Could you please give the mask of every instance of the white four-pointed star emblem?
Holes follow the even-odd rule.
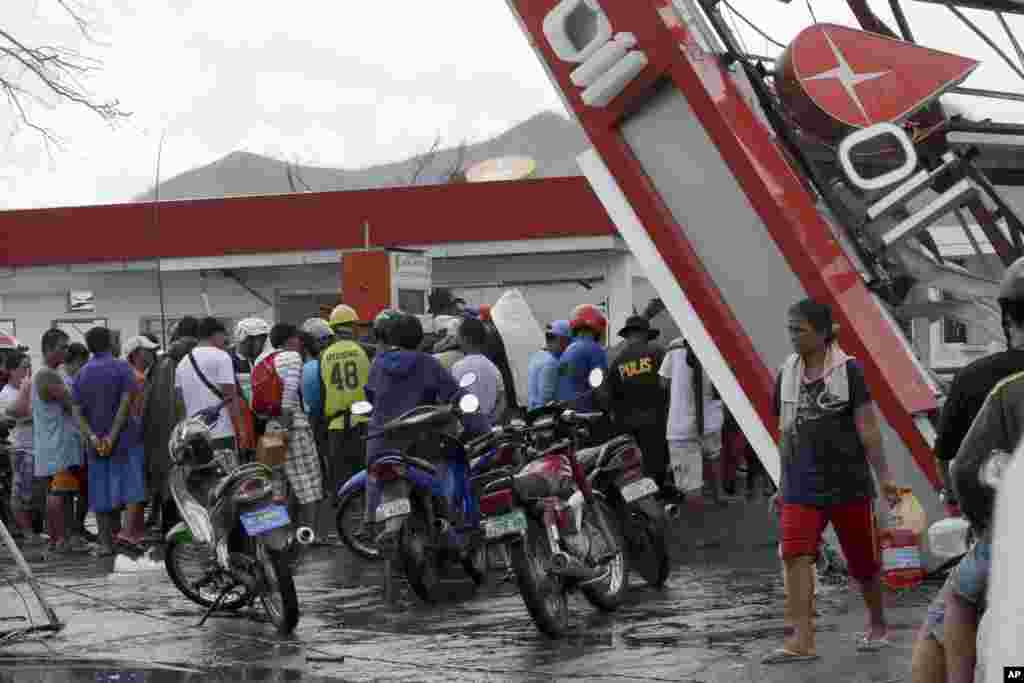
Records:
[[[833,78],[838,80],[860,111],[866,121],[870,122],[871,120],[855,89],[858,84],[879,78],[891,72],[890,71],[874,72],[857,74],[850,66],[842,53],[838,48],[827,31],[823,28],[823,33],[831,48],[839,66],[801,80],[805,82]]]

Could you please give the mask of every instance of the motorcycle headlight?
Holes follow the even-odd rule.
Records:
[[[189,418],[178,424],[172,431],[168,445],[171,461],[178,464],[191,443],[198,440],[208,444],[211,439],[210,428],[201,420],[197,418]]]

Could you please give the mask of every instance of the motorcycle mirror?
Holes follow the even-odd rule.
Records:
[[[601,368],[594,368],[590,373],[588,378],[589,384],[592,388],[596,388],[602,385],[605,377],[604,372]]]
[[[366,401],[358,401],[353,403],[350,410],[353,415],[362,416],[370,414],[373,410],[372,404]]]
[[[478,397],[472,394],[464,394],[459,402],[459,408],[462,413],[467,414],[472,414],[478,412],[480,404]]]
[[[1013,459],[1013,454],[997,449],[992,451],[990,455],[980,469],[979,474],[979,479],[982,484],[997,490],[1003,478],[1005,471]]]
[[[459,386],[464,389],[469,387],[473,385],[477,380],[477,375],[472,372],[468,372],[462,376],[459,381]]]

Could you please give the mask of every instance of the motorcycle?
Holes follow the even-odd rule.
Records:
[[[287,507],[274,500],[271,484],[273,468],[258,462],[242,464],[235,450],[212,450],[210,428],[217,420],[219,407],[184,420],[175,427],[169,441],[170,460],[169,489],[182,519],[166,535],[165,568],[172,582],[190,600],[207,608],[200,625],[216,610],[235,611],[260,599],[269,618],[282,635],[293,632],[300,618],[292,567],[299,546],[313,542],[314,532],[306,526],[293,531]],[[200,576],[192,580],[184,565],[195,551],[200,553]]]
[[[594,489],[577,457],[579,429],[603,419],[603,413],[583,413],[564,409],[558,413],[537,418],[530,428],[534,433],[552,432],[556,440],[516,474],[490,483],[480,501],[485,539],[491,543],[504,543],[508,548],[522,599],[539,630],[553,638],[564,636],[568,626],[568,592],[579,589],[585,598],[601,610],[610,611],[617,609],[626,586],[628,563],[622,531],[612,504],[602,491]],[[590,385],[595,388],[603,382],[603,372],[596,370],[590,376]]]
[[[678,517],[678,507],[674,505],[664,506],[656,498],[659,488],[653,480],[644,475],[641,450],[635,439],[629,435],[622,435],[598,446],[577,451],[576,457],[582,466],[593,488],[603,494],[605,500],[611,505],[624,532],[630,569],[635,569],[648,585],[661,588],[669,578],[670,566],[667,545],[667,518]]]
[[[457,560],[476,584],[482,583],[487,571],[487,561],[479,531],[479,510],[469,474],[466,448],[454,434],[460,418],[478,412],[480,402],[474,394],[464,393],[453,404],[420,406],[380,426],[366,439],[385,438],[397,446],[380,452],[367,469],[365,489],[367,517],[366,526],[382,558],[399,561],[415,594],[426,602],[432,602],[439,579],[439,569],[449,560]],[[353,415],[369,415],[373,408],[370,403],[362,401],[352,405]],[[474,373],[467,373],[460,381],[460,387],[467,390],[476,380]]]
[[[474,492],[479,497],[482,485],[497,477],[505,476],[519,469],[525,462],[525,423],[518,420],[504,426],[495,426],[490,433],[475,438],[463,445],[469,461],[468,475]],[[365,559],[373,561],[383,559],[380,549],[364,525],[368,472],[364,469],[339,485],[336,523],[340,540],[354,553]]]

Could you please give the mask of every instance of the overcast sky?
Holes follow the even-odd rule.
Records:
[[[289,3],[171,0],[77,0],[89,7],[99,45],[83,43],[55,0],[13,0],[4,4],[3,28],[27,41],[59,43],[101,58],[105,68],[87,83],[99,97],[116,97],[133,116],[113,129],[74,105],[30,109],[33,116],[65,138],[65,145],[48,153],[36,133],[17,129],[9,108],[0,106],[3,154],[0,164],[0,209],[129,201],[153,183],[156,151],[161,132],[166,130],[162,172],[164,179],[239,149],[309,164],[354,168],[404,158],[426,149],[438,132],[449,142],[486,139],[541,110],[565,110],[503,0],[456,0],[373,2],[310,0]],[[945,9],[913,0],[903,0],[920,43],[982,59],[985,63],[966,85],[1024,92],[1024,83]],[[811,22],[805,1],[733,0],[733,5],[783,44]],[[1004,120],[1024,120],[1019,103],[970,102],[976,113]],[[818,20],[856,25],[840,0],[812,1]],[[736,23],[751,52],[774,55],[779,51],[742,24]],[[970,11],[1008,52],[1012,48],[992,18]],[[895,26],[884,0],[871,3],[890,26]],[[1011,21],[1024,39],[1024,17],[1013,17]]]

